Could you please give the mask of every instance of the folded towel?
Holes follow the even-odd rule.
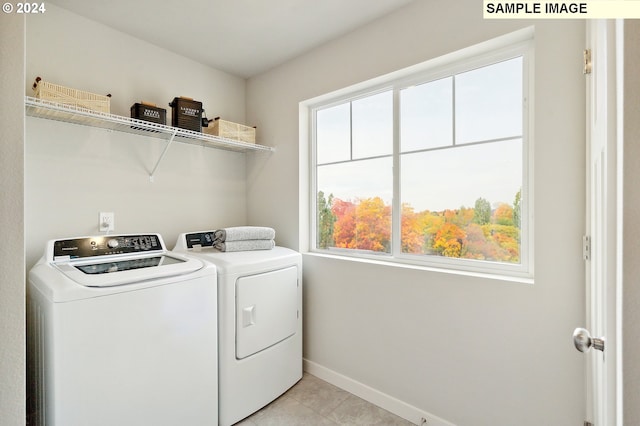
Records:
[[[273,228],[252,226],[241,226],[235,227],[224,228],[214,231],[214,240],[218,242],[252,240],[271,240],[275,239],[275,231]]]
[[[267,250],[272,249],[275,245],[275,240],[242,240],[240,241],[236,241],[218,242],[214,244],[214,247],[219,250],[225,252],[247,251],[258,250]]]

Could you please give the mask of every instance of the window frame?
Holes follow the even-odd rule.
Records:
[[[309,252],[339,256],[348,259],[384,261],[392,264],[416,266],[454,272],[490,274],[518,279],[533,278],[533,93],[534,40],[532,32],[524,31],[516,40],[509,35],[407,68],[394,73],[329,94],[306,103],[308,110],[309,148]],[[457,258],[433,255],[401,253],[400,161],[402,154],[400,148],[400,91],[406,88],[426,83],[511,59],[522,56],[523,64],[522,87],[523,93],[522,126],[522,182],[521,203],[520,264]],[[393,100],[393,147],[391,156],[393,164],[391,246],[390,253],[363,252],[356,249],[326,248],[317,248],[317,170],[316,111],[377,94],[391,89]],[[455,98],[453,106],[455,112]]]

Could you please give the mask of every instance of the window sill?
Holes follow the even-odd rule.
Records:
[[[341,261],[350,262],[354,262],[372,265],[378,265],[386,267],[423,271],[428,272],[455,275],[493,280],[531,285],[534,284],[534,277],[523,277],[482,272],[460,270],[421,265],[396,261],[391,261],[379,259],[374,259],[366,257],[360,257],[342,256],[316,251],[302,252],[303,256],[331,259]]]

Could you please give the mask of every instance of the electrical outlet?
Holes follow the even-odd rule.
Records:
[[[104,232],[109,232],[115,230],[114,217],[114,212],[99,212],[99,231]]]

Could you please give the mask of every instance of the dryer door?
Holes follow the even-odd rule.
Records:
[[[298,278],[297,267],[293,266],[288,268],[249,276],[240,277],[236,282],[236,359],[242,359],[267,348],[291,336],[296,333],[298,320]]]

